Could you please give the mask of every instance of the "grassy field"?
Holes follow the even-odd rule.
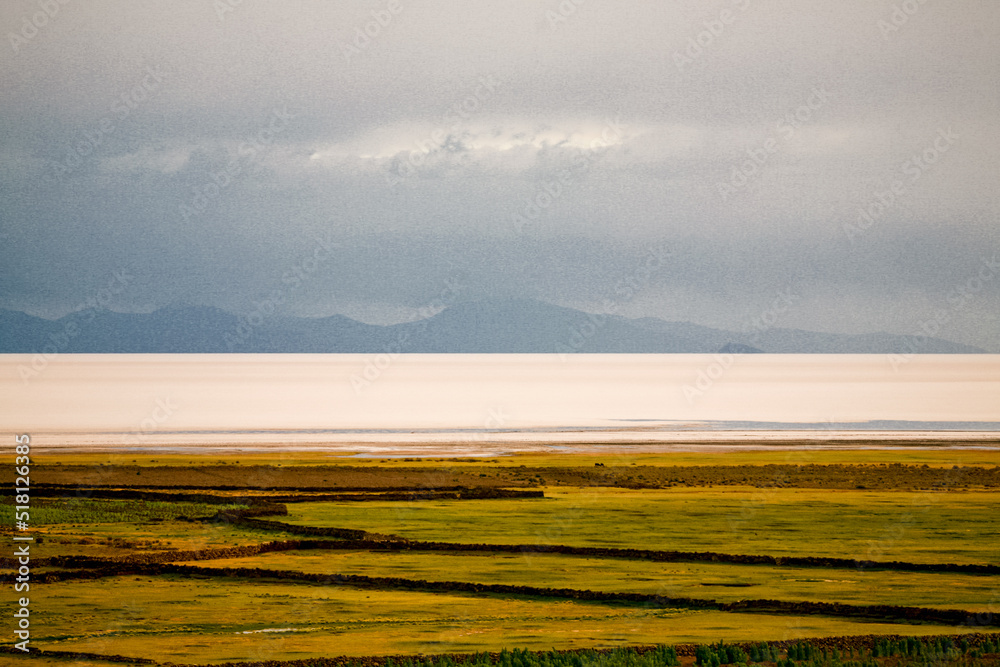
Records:
[[[557,489],[545,488],[546,499],[477,501],[474,513],[468,505],[457,501],[394,503],[302,503],[289,506],[288,523],[358,528],[421,540],[513,544],[553,544],[749,554],[833,556],[853,559],[902,560],[917,562],[996,563],[1000,550],[996,538],[998,494],[987,492],[923,492],[827,491],[804,489],[702,489],[636,490],[616,488]]]
[[[446,542],[583,546],[942,563],[1000,564],[996,517],[1000,488],[990,486],[1000,455],[982,450],[906,450],[832,453],[757,452],[738,455],[536,456],[486,460],[351,460],[338,467],[322,456],[153,457],[112,460],[100,455],[71,456],[33,468],[33,483],[79,483],[117,488],[195,483],[215,494],[246,495],[241,489],[213,489],[243,480],[253,494],[267,496],[269,487],[300,479],[339,489],[359,480],[424,488],[456,483],[540,488],[546,497],[525,499],[286,502],[288,514],[262,518],[302,526],[350,528],[414,539]],[[877,634],[932,635],[982,631],[982,627],[828,615],[755,613],[571,600],[539,595],[391,589],[270,579],[239,579],[202,573],[191,575],[137,573],[32,585],[32,642],[44,649],[151,658],[159,662],[210,664],[228,661],[290,660],[330,656],[413,655],[525,648],[536,650]],[[441,551],[384,552],[355,550],[284,551],[191,563],[203,568],[255,568],[301,572],[650,594],[727,602],[748,599],[963,609],[980,621],[1000,623],[1000,577],[989,575],[685,562],[670,563],[584,556]],[[267,530],[207,519],[221,509],[244,506],[181,501],[75,500],[32,498],[32,559],[65,554],[103,558],[261,544],[275,540],[310,539],[284,530]],[[706,485],[706,480],[762,479],[773,464],[816,466],[775,486]],[[914,481],[952,477],[960,472],[987,484],[911,491]],[[879,488],[822,488],[847,474],[875,479]],[[59,661],[0,655],[0,664],[112,664],[100,661]],[[13,506],[3,503],[4,526],[11,526]],[[652,479],[664,488],[628,488]],[[60,569],[35,567],[34,576]],[[868,466],[842,468],[853,460]]]
[[[542,554],[407,552],[322,552],[299,551],[262,554],[252,557],[205,561],[204,567],[254,567],[325,574],[332,573],[442,581],[462,581],[654,594],[672,597],[708,598],[728,602],[748,598],[840,602],[850,604],[877,604],[987,610],[1000,603],[1000,582],[993,576],[929,573],[757,566],[716,563],[663,563]]]
[[[110,654],[155,656],[162,662],[200,662],[236,660],[294,659],[334,655],[407,654],[496,650],[504,646],[538,650],[642,644],[753,640],[762,636],[774,639],[878,633],[893,634],[948,634],[955,631],[947,626],[860,622],[844,619],[643,608],[577,602],[367,590],[325,586],[308,586],[215,579],[208,581],[172,578],[124,577],[92,582],[59,583],[59,597],[40,594],[38,611],[59,622],[45,623],[44,648]]]
[[[30,513],[35,541],[30,549],[34,559],[70,555],[83,555],[103,558],[170,549],[184,550],[253,544],[276,539],[276,533],[234,527],[226,524],[177,521],[178,517],[210,517],[220,509],[238,505],[209,505],[201,503],[183,503],[100,500],[63,501],[47,498],[33,501]],[[12,526],[14,507],[9,501],[0,504],[0,516],[5,527]]]
[[[177,518],[177,516],[193,517],[210,517],[220,508],[234,508],[240,505],[211,505],[203,503],[180,502],[144,501],[89,499],[67,501],[56,498],[35,499],[31,508],[32,522],[42,525],[65,524],[141,523]],[[14,518],[10,511],[10,505],[5,505],[5,511],[8,519]]]
[[[48,525],[38,529],[35,534],[44,537],[44,543],[32,545],[32,555],[37,558],[65,555],[91,556],[103,558],[158,551],[167,549],[190,550],[258,544],[264,542],[295,537],[277,532],[256,530],[216,523],[207,525],[172,521],[159,524],[131,524],[125,523]],[[124,546],[114,546],[123,542],[131,544]]]

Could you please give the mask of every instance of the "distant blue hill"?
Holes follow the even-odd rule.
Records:
[[[368,325],[340,315],[317,319],[284,317],[243,318],[213,307],[167,307],[148,314],[127,314],[104,311],[77,312],[57,320],[47,320],[16,311],[0,310],[0,353],[384,353],[723,353],[734,354],[757,353],[987,353],[985,350],[936,338],[879,333],[848,335],[775,328],[756,332],[736,332],[653,318],[628,319],[617,316],[590,314],[533,300],[501,300],[457,304],[425,320],[386,326]]]

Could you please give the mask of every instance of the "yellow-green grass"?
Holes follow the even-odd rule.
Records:
[[[755,640],[855,634],[950,634],[961,630],[937,625],[884,624],[819,616],[800,617],[685,610],[658,610],[554,600],[362,589],[224,578],[124,577],[95,581],[70,581],[32,587],[32,631],[41,648],[139,656],[177,662],[300,658],[317,656],[495,650],[505,646],[541,649],[661,643]],[[546,499],[288,504],[292,517],[265,517],[295,523],[353,528],[439,541],[546,544],[962,563],[997,563],[995,492],[933,492],[677,487],[662,490],[550,487]],[[1000,578],[965,575],[750,566],[710,563],[658,563],[566,556],[431,552],[398,553],[325,551],[264,554],[252,558],[197,562],[199,566],[255,567],[424,579],[643,592],[726,601],[749,598],[927,606],[996,612]],[[531,455],[485,460],[408,460],[350,459],[307,453],[286,456],[274,452],[233,456],[151,455],[147,456],[59,455],[64,464],[216,465],[220,464],[347,465],[371,469],[426,468],[429,475],[453,468],[487,471],[498,466],[689,465],[736,465],[832,463],[898,463],[937,466],[998,464],[998,453],[973,450],[868,450],[864,451],[696,453],[633,456]],[[226,525],[176,521],[91,523],[91,517],[54,517],[69,523],[33,524],[33,533],[48,539],[31,547],[33,558],[59,554],[122,555],[133,551],[106,542],[108,537],[191,550],[309,537]],[[290,627],[303,632],[267,633],[254,631]],[[707,586],[703,584],[753,584],[748,587]]]
[[[1000,466],[1000,452],[996,449],[962,449],[961,445],[977,446],[983,443],[957,443],[953,446],[921,446],[887,443],[871,443],[879,449],[847,449],[809,450],[793,445],[767,450],[755,449],[752,442],[718,442],[709,445],[727,447],[736,451],[709,451],[652,453],[640,451],[640,445],[631,454],[628,445],[617,445],[614,454],[586,452],[587,445],[580,445],[580,452],[529,453],[484,457],[449,457],[445,456],[384,458],[376,456],[353,456],[361,452],[318,453],[314,452],[279,451],[227,453],[184,454],[94,453],[39,450],[32,458],[35,465],[131,465],[154,466],[257,465],[333,465],[389,467],[425,467],[439,469],[443,467],[482,468],[493,466],[565,467],[592,466],[599,461],[609,465],[654,465],[659,466],[809,464],[864,464],[901,463],[907,465],[950,466],[955,465]],[[775,442],[767,442],[767,447],[775,447]]]
[[[38,648],[151,657],[163,662],[220,662],[230,660],[298,659],[318,656],[463,652],[519,647],[538,650],[662,643],[757,640],[878,633],[941,634],[963,631],[948,626],[861,622],[845,619],[642,608],[555,600],[530,600],[499,597],[367,590],[342,587],[218,579],[203,580],[174,577],[121,577],[88,582],[66,582],[32,590],[33,637]],[[294,628],[296,632],[264,632],[260,630]]]
[[[804,489],[682,488],[647,490],[553,487],[545,489],[546,498],[466,501],[438,501],[343,503],[303,503],[289,505],[289,516],[281,519],[290,523],[363,529],[375,532],[397,534],[411,539],[471,543],[548,544],[753,554],[811,556],[940,563],[997,563],[996,518],[997,494],[986,492],[929,492],[828,491]]]
[[[738,565],[717,563],[661,563],[547,554],[523,554],[489,553],[296,551],[268,553],[246,558],[199,561],[197,566],[224,568],[259,568],[323,574],[342,574],[438,581],[451,581],[652,594],[676,597],[702,598],[728,602],[744,599],[778,599],[788,601],[816,601],[863,605],[877,604],[961,609],[973,611],[995,611],[1000,601],[1000,577],[980,575]]]
[[[135,550],[152,551],[169,548],[190,549],[251,544],[275,539],[275,533],[233,527],[227,524],[181,521],[172,518],[180,515],[205,517],[213,515],[224,506],[193,503],[147,502],[132,500],[96,500],[64,501],[52,498],[36,499],[31,506],[30,535],[36,539],[30,547],[33,558],[72,555],[110,557],[130,554]],[[8,526],[13,524],[14,505],[3,503],[0,507],[0,516]]]
[[[162,523],[141,523],[67,524],[33,527],[32,535],[44,541],[40,544],[36,541],[31,544],[31,557],[36,558],[76,555],[105,558],[140,553],[148,553],[170,548],[181,550],[191,550],[248,545],[283,539],[302,539],[302,536],[238,527],[223,523],[211,523],[166,521]],[[108,540],[119,539],[142,544],[140,550],[108,544]]]

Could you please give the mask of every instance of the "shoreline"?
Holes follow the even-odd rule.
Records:
[[[130,442],[82,441],[71,436],[40,433],[32,434],[33,448],[41,454],[178,454],[195,455],[307,453],[350,459],[399,458],[510,457],[520,455],[578,455],[702,453],[713,454],[764,452],[930,451],[934,450],[1000,452],[1000,433],[927,433],[915,434],[858,432],[847,434],[820,433],[803,435],[799,432],[741,434],[737,439],[729,433],[714,432],[692,437],[691,433],[675,434],[675,439],[614,439],[606,438],[580,439],[580,433],[563,433],[561,437],[538,438],[539,434],[489,434],[481,439],[456,440],[402,437],[398,434],[382,439],[306,440],[244,439],[204,439],[179,441],[163,435],[155,441]],[[516,438],[494,438],[495,435],[531,436]]]

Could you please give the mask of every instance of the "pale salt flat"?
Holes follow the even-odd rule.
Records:
[[[275,449],[380,455],[493,455],[518,451],[550,451],[607,446],[698,451],[753,443],[752,447],[848,447],[936,443],[993,448],[1000,438],[1000,355],[916,355],[904,362],[882,355],[568,355],[401,355],[395,358],[373,355],[56,355],[37,371],[30,355],[1,355],[0,360],[0,428],[9,433],[30,433],[36,446],[142,450]],[[866,424],[871,420],[890,420],[888,425]]]

